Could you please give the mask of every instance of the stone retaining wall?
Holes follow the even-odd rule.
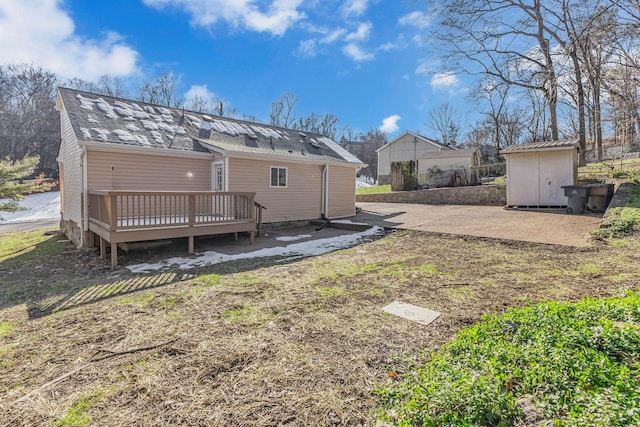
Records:
[[[357,195],[356,200],[358,202],[406,203],[423,204],[478,205],[494,205],[501,206],[506,205],[506,185],[482,185],[476,186],[441,188],[411,191],[405,191],[386,193]]]

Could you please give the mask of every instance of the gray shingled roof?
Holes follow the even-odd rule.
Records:
[[[500,154],[507,154],[516,152],[531,151],[550,150],[554,149],[571,148],[575,148],[579,146],[578,140],[572,139],[573,140],[550,141],[538,142],[532,143],[511,145],[500,150]]]
[[[322,135],[277,127],[188,111],[177,108],[164,107],[136,101],[105,96],[67,88],[59,88],[59,93],[78,140],[129,146],[150,147],[175,150],[206,152],[215,149],[236,153],[249,153],[261,155],[276,155],[291,158],[361,164],[363,163],[332,140]]]

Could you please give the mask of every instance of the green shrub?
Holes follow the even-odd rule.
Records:
[[[623,178],[627,176],[627,172],[625,170],[621,169],[614,169],[612,172],[612,177],[615,178]]]
[[[640,172],[636,169],[632,170],[629,170],[626,175],[626,178],[628,182],[635,184],[639,184],[640,182]]]
[[[463,331],[452,341],[433,354],[425,365],[406,374],[401,382],[389,382],[378,387],[377,392],[382,402],[381,417],[399,426],[421,425],[426,426],[507,426],[524,417],[522,410],[516,403],[518,398],[525,395],[529,396],[541,416],[560,425],[576,426],[587,425],[619,426],[640,424],[640,293],[633,293],[624,297],[605,300],[584,300],[578,303],[545,303],[523,309],[512,310],[503,315],[488,316],[479,324]]]

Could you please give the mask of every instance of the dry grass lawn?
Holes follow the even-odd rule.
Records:
[[[632,238],[582,249],[402,231],[360,246],[286,264],[273,259],[215,266],[188,273],[178,271],[136,276],[122,271],[113,274],[93,255],[80,253],[58,241],[60,236],[7,235],[0,247],[0,420],[7,425],[205,425],[238,426],[374,425],[376,409],[375,384],[389,380],[389,372],[401,373],[408,357],[438,347],[463,327],[477,322],[484,314],[548,299],[577,300],[585,296],[610,296],[637,287],[640,271],[637,242]],[[380,308],[395,299],[442,312],[440,319],[425,327],[383,313]]]

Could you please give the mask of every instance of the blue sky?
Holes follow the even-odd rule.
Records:
[[[348,125],[358,133],[377,127],[394,137],[406,129],[428,134],[425,126],[429,110],[447,101],[464,111],[466,89],[461,78],[439,68],[437,61],[425,52],[430,26],[423,2],[377,0],[1,0],[0,5],[0,64],[27,62],[49,69],[64,79],[74,77],[94,81],[104,74],[123,77],[133,86],[164,72],[172,72],[180,77],[180,94],[186,98],[195,93],[205,97],[221,97],[239,111],[267,121],[271,102],[285,92],[294,92],[299,98],[296,112],[301,116],[313,112],[334,114],[340,118],[340,126]]]

